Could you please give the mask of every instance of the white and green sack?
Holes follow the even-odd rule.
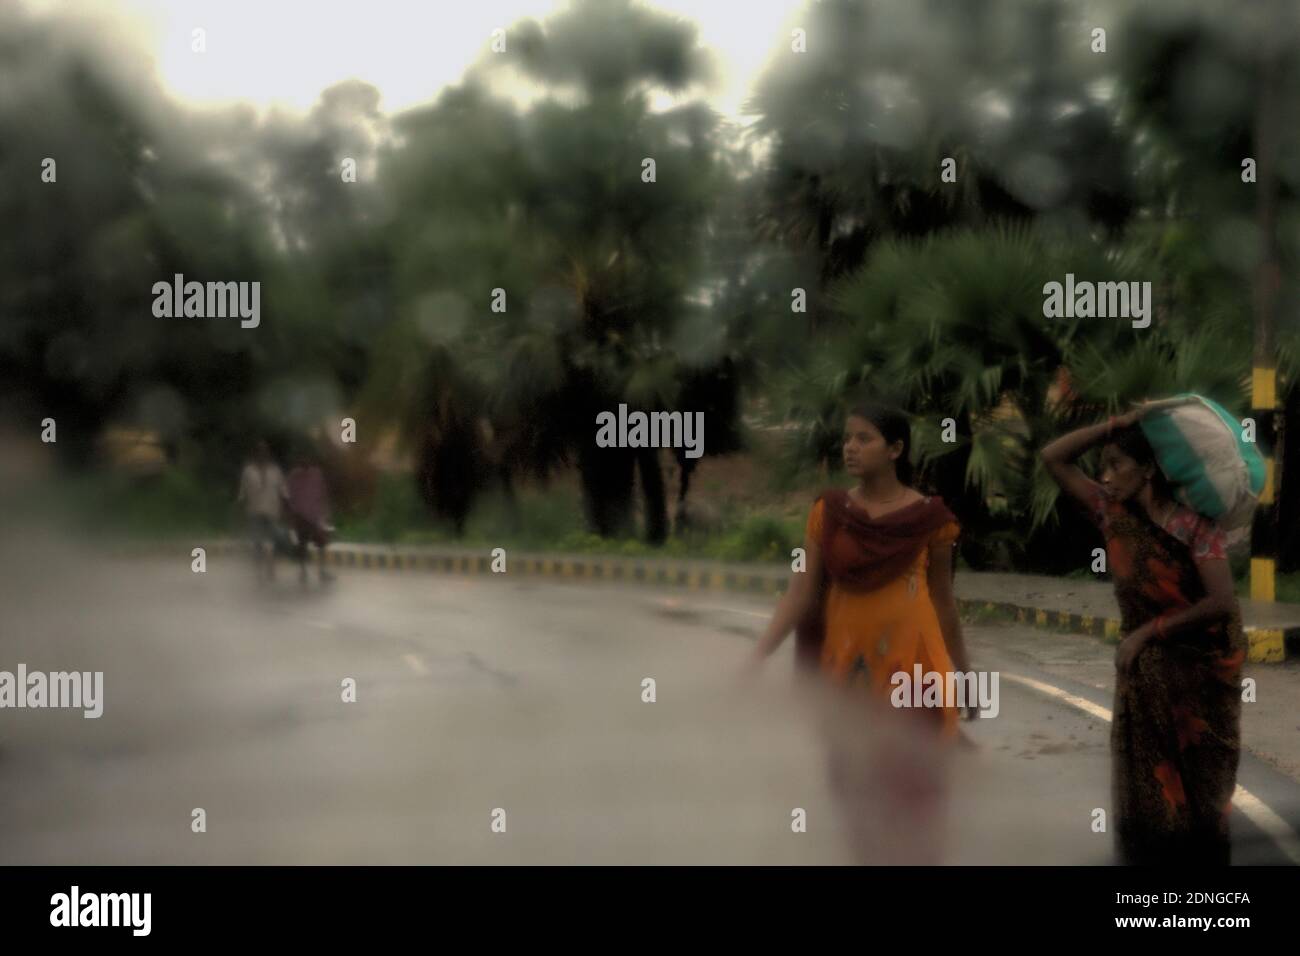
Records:
[[[1151,410],[1140,421],[1141,428],[1153,449],[1162,472],[1173,486],[1178,500],[1195,511],[1216,521],[1228,535],[1230,545],[1248,536],[1251,519],[1266,479],[1265,462],[1254,442],[1244,440],[1241,423],[1214,401],[1193,393],[1185,393],[1160,401],[1145,403]]]

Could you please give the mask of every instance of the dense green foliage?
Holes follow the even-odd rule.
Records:
[[[222,506],[200,483],[227,491],[253,436],[268,435],[282,448],[347,416],[358,422],[354,466],[391,441],[413,464],[413,479],[340,480],[344,532],[381,541],[483,533],[487,514],[497,535],[585,549],[640,536],[649,546],[738,558],[780,553],[801,531],[778,514],[731,515],[721,535],[673,534],[696,463],[646,450],[596,448],[595,414],[618,407],[704,411],[709,457],[746,449],[752,425],[791,426],[784,459],[765,463],[777,480],[835,461],[844,402],[862,392],[893,400],[914,412],[922,478],[952,502],[969,530],[964,557],[973,565],[1069,570],[1077,521],[1039,471],[1033,451],[1061,429],[1148,395],[1194,388],[1243,413],[1249,408],[1252,304],[1271,267],[1279,278],[1277,352],[1290,425],[1300,428],[1300,391],[1294,389],[1296,262],[1300,255],[1300,12],[1281,3],[1060,3],[1038,0],[818,0],[805,7],[806,54],[781,36],[747,106],[752,124],[742,130],[711,111],[702,97],[717,65],[690,25],[626,0],[575,0],[544,21],[512,24],[507,53],[486,53],[426,106],[389,117],[375,88],[356,80],[327,89],[306,118],[234,110],[188,114],[163,97],[149,74],[73,24],[0,8],[0,357],[6,423],[27,432],[54,416],[66,464],[87,465],[106,425],[140,427],[162,437],[174,474],[148,487],[158,504],[136,516],[146,526],[186,499],[202,524],[221,521]],[[254,331],[228,320],[155,319],[150,288],[180,272],[188,279],[261,281],[263,321]],[[1044,318],[1043,283],[1079,279],[1152,282],[1156,314],[1148,330],[1117,320]],[[578,472],[581,510],[521,516],[520,501],[561,469]],[[1282,521],[1300,525],[1300,467],[1285,467]],[[497,93],[502,80],[525,82],[536,94],[526,107]],[[1259,182],[1243,182],[1244,158],[1273,155]],[[44,158],[58,160],[57,184],[41,181]],[[1096,24],[1108,27],[1108,52],[1093,50]],[[355,183],[339,175],[345,160],[356,161]],[[958,441],[938,440],[948,418]]]

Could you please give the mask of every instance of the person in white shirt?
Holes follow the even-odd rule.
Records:
[[[275,540],[278,535],[283,505],[288,493],[284,475],[272,458],[269,444],[261,439],[255,447],[253,458],[242,469],[238,499],[244,506],[259,579],[272,580],[274,575]]]

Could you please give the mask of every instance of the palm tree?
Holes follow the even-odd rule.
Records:
[[[802,19],[810,52],[798,54],[783,40],[746,109],[757,117],[750,133],[769,148],[758,235],[809,255],[813,291],[808,320],[814,331],[834,317],[829,288],[864,262],[873,244],[890,237],[923,237],[944,229],[1046,216],[1117,230],[1134,211],[1124,142],[1117,134],[1110,106],[1092,91],[1106,66],[1077,49],[1077,26],[1061,6],[1024,0],[948,0],[919,4],[904,0],[814,0]],[[942,162],[955,159],[956,182],[941,179]]]
[[[464,386],[482,397],[479,412],[489,424],[498,468],[543,474],[561,460],[577,462],[589,523],[601,535],[624,534],[631,526],[634,476],[640,474],[649,540],[660,541],[667,532],[666,499],[658,451],[596,447],[596,415],[624,403],[647,412],[709,398],[709,415],[727,415],[734,407],[711,393],[731,387],[731,362],[725,351],[702,359],[682,342],[698,312],[688,300],[706,281],[708,226],[722,186],[716,117],[696,103],[657,113],[649,109],[650,90],[686,91],[706,73],[691,27],[623,0],[581,0],[541,25],[528,20],[509,28],[507,55],[488,55],[433,107],[400,119],[396,128],[407,144],[389,156],[389,198],[400,310],[417,310],[420,302],[458,302],[454,320],[438,304],[427,309],[423,323],[408,322],[389,350],[421,355],[420,333],[451,342]],[[521,117],[485,91],[494,71],[516,69],[548,94]],[[504,314],[486,310],[489,291],[504,288],[509,304]],[[656,179],[643,182],[643,159],[655,160]],[[731,423],[711,419],[712,433],[725,438]]]

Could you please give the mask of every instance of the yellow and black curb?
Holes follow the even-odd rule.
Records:
[[[506,556],[507,573],[512,577],[543,577],[600,582],[631,583],[778,596],[786,590],[791,572],[786,567],[739,566],[703,561],[592,555],[532,554],[513,552]],[[325,552],[330,567],[456,574],[491,574],[494,558],[483,551],[335,544]],[[1122,628],[1118,618],[1085,615],[1007,602],[992,602],[977,598],[958,598],[959,611],[970,621],[1000,620],[1071,633],[1091,635],[1117,643]],[[1300,646],[1300,627],[1246,627],[1250,662],[1277,663],[1286,660],[1288,647],[1294,656]],[[223,540],[202,545],[209,557],[248,553],[249,544],[236,540]],[[174,545],[128,549],[132,553],[175,553]]]
[[[569,555],[510,553],[506,559],[507,572],[512,576],[555,577],[584,580],[678,586],[693,589],[717,589],[766,594],[779,594],[785,590],[789,573],[779,569],[757,569],[735,570],[721,569],[708,563],[593,555]],[[492,574],[493,558],[482,551],[440,551],[341,545],[326,550],[327,563],[332,566],[371,569],[401,570],[469,574]],[[222,542],[216,553],[247,550],[247,546],[238,542]]]
[[[959,599],[958,604],[963,615],[983,620],[993,619],[1009,621],[1071,633],[1092,635],[1117,644],[1122,634],[1120,619],[1086,615],[1003,602],[989,602],[976,599]],[[1300,643],[1300,627],[1257,627],[1247,626],[1244,628],[1248,644],[1248,661],[1255,663],[1280,663],[1286,660],[1289,645],[1293,654]]]

